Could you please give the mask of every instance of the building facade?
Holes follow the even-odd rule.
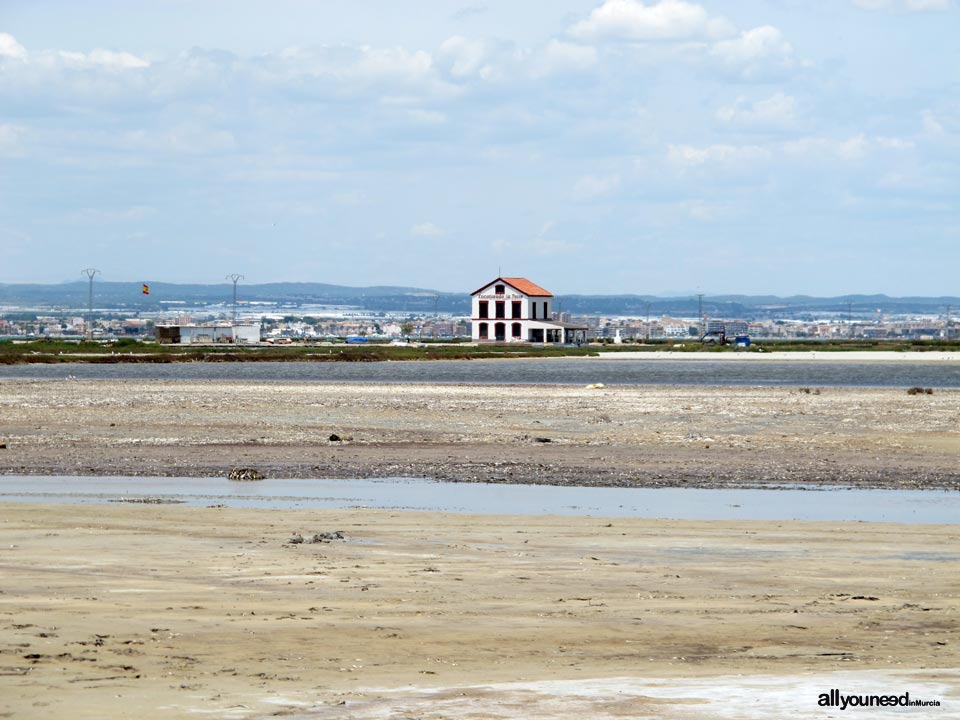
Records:
[[[185,344],[204,343],[217,343],[248,344],[261,342],[261,323],[225,324],[210,323],[212,324],[186,324],[156,325],[156,336],[159,343]]]
[[[506,342],[578,344],[586,341],[587,327],[552,320],[552,310],[553,294],[525,278],[511,278],[499,277],[472,293],[472,340],[476,342]]]

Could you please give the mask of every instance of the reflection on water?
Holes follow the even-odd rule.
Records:
[[[288,509],[297,508],[368,508],[486,514],[557,515],[714,520],[784,520],[931,523],[956,524],[960,518],[960,492],[926,491],[791,488],[785,489],[588,488],[535,485],[464,484],[402,478],[373,480],[272,479],[256,482],[233,482],[223,478],[75,477],[0,476],[0,501],[105,503],[124,499],[131,500],[154,499],[179,501],[193,506],[222,505],[240,508]]]

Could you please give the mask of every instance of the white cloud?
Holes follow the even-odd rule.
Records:
[[[237,149],[236,139],[231,131],[208,127],[199,121],[191,121],[178,124],[170,128],[156,131],[136,130],[126,132],[118,140],[117,145],[125,149],[153,153],[174,153],[188,155],[209,155],[233,152]]]
[[[492,72],[488,62],[488,50],[482,41],[469,39],[459,35],[455,35],[449,38],[441,44],[437,54],[437,61],[453,78],[466,78],[476,76],[483,78],[488,78]]]
[[[12,35],[5,33],[0,33],[0,57],[8,57],[23,60],[27,59],[27,51]]]
[[[489,243],[489,245],[491,252],[498,256],[504,254],[512,248],[513,244],[504,238],[496,238]]]
[[[291,47],[253,59],[237,58],[226,53],[212,52],[190,53],[190,66],[202,73],[257,74],[262,82],[275,85],[285,83],[301,89],[314,89],[319,92],[341,91],[347,94],[355,94],[373,86],[387,85],[393,88],[429,89],[436,84],[436,75],[432,57],[429,52],[409,50],[403,47],[339,46],[322,45],[311,47]]]
[[[876,138],[876,142],[881,148],[891,150],[900,151],[913,149],[916,145],[913,141],[900,138],[882,136]]]
[[[837,147],[837,153],[840,158],[847,160],[857,160],[862,158],[866,153],[868,146],[868,141],[863,133],[857,135],[839,143]]]
[[[488,6],[480,4],[475,4],[462,7],[453,13],[452,18],[456,20],[464,20],[471,17],[484,14],[488,11]]]
[[[933,111],[928,109],[923,111],[922,116],[922,123],[924,133],[929,136],[938,136],[943,135],[945,131],[943,125]]]
[[[906,9],[913,11],[940,11],[949,9],[952,5],[952,0],[905,0]]]
[[[444,124],[447,120],[447,116],[440,112],[418,108],[410,108],[405,111],[406,116],[414,125],[431,126],[438,126]]]
[[[679,204],[680,208],[690,217],[700,222],[709,223],[727,219],[734,215],[734,211],[729,204],[724,204],[710,203],[700,200],[693,200],[685,202]]]
[[[352,70],[355,76],[368,79],[391,79],[407,81],[422,79],[430,73],[432,65],[432,59],[429,53],[422,51],[410,51],[402,47],[386,48],[372,48],[364,46],[358,61]]]
[[[944,11],[950,9],[953,5],[953,0],[901,0],[898,2],[895,0],[852,0],[854,5],[861,9],[869,11],[875,11],[893,9],[904,10],[911,12]]]
[[[649,6],[638,0],[606,0],[601,6],[593,10],[589,17],[573,26],[570,31],[571,35],[580,39],[599,40],[646,41],[681,40],[722,37],[733,32],[729,22],[721,18],[711,18],[703,6],[683,0],[662,0]]]
[[[93,224],[141,222],[157,215],[157,209],[151,206],[139,205],[123,208],[113,208],[109,209],[85,207],[69,214],[66,218],[70,223],[89,223]]]
[[[590,46],[576,44],[564,42],[553,39],[535,56],[533,75],[539,77],[560,73],[579,72],[590,68],[597,64],[598,59],[596,49]]]
[[[847,161],[853,161],[861,159],[866,155],[872,143],[862,132],[843,140],[830,138],[810,136],[789,141],[783,144],[782,148],[785,155],[805,160],[814,160],[819,158],[830,157]]]
[[[412,237],[435,238],[443,236],[445,233],[440,227],[429,221],[425,221],[411,227],[409,232]]]
[[[56,56],[64,66],[75,68],[82,68],[99,67],[114,70],[142,69],[150,66],[149,62],[128,52],[117,52],[101,49],[96,49],[88,54],[68,51],[59,51]],[[51,57],[48,53],[44,53],[47,58]]]
[[[332,197],[333,202],[338,205],[350,207],[364,204],[366,197],[362,191],[356,190],[335,193]]]
[[[719,108],[717,112],[718,119],[727,124],[744,127],[766,129],[784,128],[792,126],[796,119],[797,103],[795,98],[782,92],[778,92],[769,97],[750,103],[743,97],[739,97],[734,104]]]
[[[768,157],[769,153],[765,148],[755,145],[740,146],[725,144],[714,144],[702,147],[687,145],[676,145],[670,144],[668,148],[668,159],[673,163],[683,168],[690,168],[707,165],[720,164],[730,166],[740,166],[752,164]]]
[[[610,193],[616,190],[620,184],[620,175],[614,175],[604,176],[586,175],[578,179],[573,189],[573,195],[578,200],[584,201],[593,199]]]
[[[746,79],[755,79],[764,75],[771,70],[781,70],[792,67],[794,63],[792,45],[784,39],[781,32],[773,26],[766,25],[740,32],[737,38],[716,42],[711,50],[711,55],[730,69],[737,71]]]
[[[0,153],[7,155],[17,155],[21,150],[21,140],[26,132],[23,127],[11,124],[0,124]]]
[[[542,225],[538,234],[531,242],[531,248],[536,255],[545,256],[564,254],[577,251],[581,248],[579,244],[560,239],[552,239],[547,236],[553,232],[557,225],[556,221],[551,220],[546,222]]]
[[[747,82],[766,81],[783,76],[785,72],[809,63],[798,61],[794,56],[794,49],[777,27],[766,25],[740,31],[727,19],[711,15],[702,5],[684,0],[661,0],[647,4],[640,0],[605,0],[590,16],[572,26],[568,32],[572,37],[585,42],[613,41],[647,43],[647,53],[668,52],[672,59],[685,63],[709,63],[723,73]],[[662,42],[666,48],[658,50],[648,44]]]

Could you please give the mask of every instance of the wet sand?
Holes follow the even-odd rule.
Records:
[[[960,489],[960,391],[937,389],[933,394],[908,395],[904,389],[663,386],[530,386],[168,381],[3,380],[0,389],[0,474],[226,476],[234,466],[252,466],[272,477],[419,477],[468,482],[517,482],[579,485],[737,487],[772,486],[794,483],[893,488]]]
[[[0,716],[89,718],[266,717],[320,708],[322,718],[447,717],[655,717],[659,718],[776,717],[761,710],[799,717],[827,717],[816,705],[818,693],[840,685],[847,692],[911,692],[912,697],[939,698],[943,707],[913,711],[911,717],[957,717],[959,531],[956,526],[615,520],[594,518],[481,516],[363,511],[268,511],[157,506],[0,505]],[[345,540],[290,545],[290,537],[342,529]]]

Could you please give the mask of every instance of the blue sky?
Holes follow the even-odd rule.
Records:
[[[311,281],[357,285],[398,284],[468,292],[497,274],[526,276],[557,293],[936,294],[960,294],[960,11],[955,0],[675,0],[396,2],[385,0],[155,0],[149,4],[115,0],[2,0],[0,21],[0,282],[55,282],[79,279],[82,267],[98,267],[109,281],[221,282],[226,273],[241,272],[248,282]]]

